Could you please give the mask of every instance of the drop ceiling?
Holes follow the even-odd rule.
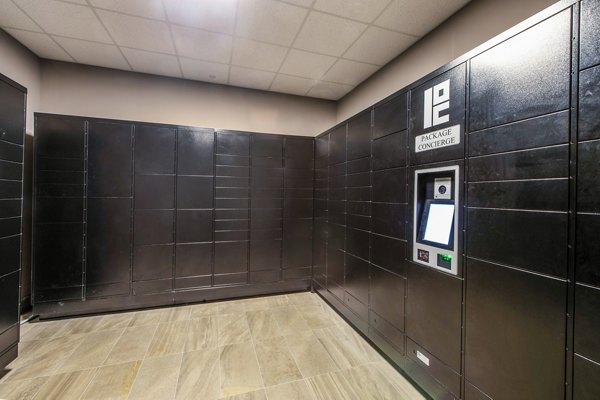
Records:
[[[466,4],[468,0],[62,0],[0,0],[0,27],[42,58],[256,89],[334,100],[339,99]]]

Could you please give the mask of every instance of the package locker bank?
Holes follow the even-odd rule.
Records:
[[[340,3],[332,0],[300,1],[180,2],[49,1],[1,0],[0,73],[0,367],[0,398],[149,398],[148,387],[166,398],[243,399],[340,399],[591,400],[600,398],[600,1],[523,2],[484,0],[422,3],[397,0]],[[197,32],[197,57],[188,55],[178,37],[185,30]],[[156,47],[165,39],[173,50],[134,49],[142,35]],[[232,12],[231,27],[208,23]],[[204,332],[202,345],[189,349],[194,332]],[[112,357],[126,357],[147,342],[139,356],[111,363]],[[260,36],[275,26],[286,35],[268,38]],[[138,18],[146,29],[125,29],[129,21]],[[229,51],[217,64],[211,61],[228,42]],[[151,317],[145,335],[135,323]],[[90,36],[77,39],[82,23]],[[136,332],[137,347],[124,341]],[[126,370],[127,379],[109,378]]]

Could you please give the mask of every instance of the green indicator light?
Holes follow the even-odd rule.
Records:
[[[451,262],[452,258],[452,256],[447,254],[440,254],[441,259],[445,261]]]

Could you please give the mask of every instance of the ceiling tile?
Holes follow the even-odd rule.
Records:
[[[326,81],[351,85],[357,85],[366,79],[379,69],[381,67],[375,65],[362,63],[348,60],[340,59],[336,63],[327,73],[322,79]]]
[[[41,58],[64,61],[73,62],[72,58],[46,34],[26,31],[9,28],[5,29],[8,33]]]
[[[384,65],[409,47],[419,39],[400,33],[376,27],[369,27],[360,39],[344,54],[344,58],[365,62],[373,64]]]
[[[468,0],[317,0],[0,0],[0,25],[40,57],[101,66],[190,79],[336,100],[340,98],[410,46],[419,38],[466,4]]]
[[[276,72],[280,67],[287,52],[287,48],[285,47],[258,42],[242,38],[236,38],[233,43],[233,47],[232,64],[234,65]]]
[[[242,0],[239,4],[237,19],[236,35],[276,44],[290,46],[298,31],[308,11],[305,9],[272,0]]]
[[[173,23],[224,33],[233,34],[236,12],[237,0],[168,0],[164,2],[166,8],[169,21]]]
[[[90,7],[83,6],[51,0],[37,1],[39,0],[15,0],[16,3],[48,33],[52,34],[93,41],[108,43],[112,42],[106,31]]]
[[[280,72],[291,75],[314,79],[319,79],[334,64],[337,59],[334,57],[316,54],[292,49],[289,53],[280,70]]]
[[[181,77],[181,74],[176,56],[148,52],[140,50],[123,48],[122,50],[125,56],[131,65],[134,71],[152,74],[175,77]]]
[[[308,92],[307,96],[321,98],[332,100],[338,100],[342,97],[348,93],[354,88],[353,86],[335,83],[325,82],[319,82]]]
[[[341,56],[365,29],[367,25],[355,22],[345,19],[313,11],[308,17],[302,29],[294,43],[294,47],[304,50],[313,51],[319,53],[337,56]]]
[[[307,92],[313,85],[315,81],[311,79],[303,78],[281,74],[278,74],[272,84],[270,90],[278,92],[286,93],[304,96]]]
[[[130,70],[131,69],[118,48],[114,45],[103,44],[67,38],[55,37],[54,39],[79,63],[104,67],[118,69]]]
[[[98,10],[98,14],[104,23],[118,45],[137,49],[153,51],[174,54],[174,50],[168,25],[164,22],[156,21],[130,16],[108,11]]]
[[[316,0],[313,9],[323,11],[344,17],[370,23],[379,15],[390,2],[390,0]]]
[[[161,0],[89,0],[93,7],[101,8],[138,16],[143,17],[164,20],[165,18],[164,8]]]
[[[214,63],[191,59],[181,57],[179,58],[183,73],[184,78],[189,79],[222,84],[227,84],[229,71],[229,65]]]
[[[178,26],[172,26],[173,36],[178,55],[191,58],[223,63],[229,63],[231,55],[233,38],[229,35],[210,32],[197,29]]]
[[[33,31],[42,32],[40,28],[22,11],[13,3],[9,0],[0,2],[0,27],[7,28],[14,28]]]
[[[268,90],[276,73],[261,71],[247,68],[231,66],[229,84],[235,86],[264,90]]]
[[[406,33],[419,36],[423,36],[437,26],[455,12],[467,4],[471,0],[433,0],[429,1],[415,0],[392,0],[392,2],[385,11],[375,22],[376,25]]]

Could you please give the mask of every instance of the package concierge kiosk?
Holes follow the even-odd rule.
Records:
[[[457,190],[458,166],[445,167],[415,170],[415,180],[413,208],[413,257],[414,262],[457,275],[458,234],[456,230],[456,225],[458,221],[459,199]]]

